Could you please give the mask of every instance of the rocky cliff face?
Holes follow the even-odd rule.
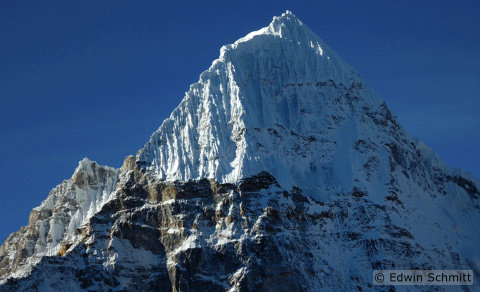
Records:
[[[480,239],[480,182],[469,174],[449,167],[442,163],[432,150],[406,133],[380,97],[363,81],[361,77],[292,14],[287,12],[266,27],[222,48],[221,55],[190,89],[180,105],[152,136],[136,157],[127,157],[121,170],[105,167],[87,160],[82,161],[71,179],[55,188],[41,206],[33,210],[28,225],[10,236],[0,249],[0,291],[35,290],[114,291],[312,291],[373,290],[372,273],[374,269],[440,269],[473,270],[476,286],[480,275],[480,256],[476,244]]]

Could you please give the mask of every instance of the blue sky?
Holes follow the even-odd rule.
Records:
[[[240,1],[173,1],[169,3],[150,1],[3,1],[0,14],[0,149],[3,158],[0,167],[0,241],[27,223],[29,212],[46,198],[50,190],[72,175],[80,160],[87,157],[101,164],[120,167],[125,156],[136,153],[178,104],[188,89],[219,55],[220,47],[268,24],[274,16],[290,10],[357,70],[387,103],[408,132],[424,141],[449,165],[465,169],[480,178],[479,154],[480,144],[479,92],[480,78],[480,1],[328,1]]]

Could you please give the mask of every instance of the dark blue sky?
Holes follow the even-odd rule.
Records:
[[[85,156],[104,165],[120,167],[125,156],[136,153],[178,104],[188,89],[219,55],[220,47],[268,24],[274,16],[290,10],[356,69],[387,103],[407,130],[433,148],[447,164],[467,170],[480,177],[479,155],[480,143],[479,93],[480,79],[480,1],[328,1],[271,1],[174,1],[167,3],[156,1],[20,1],[3,1],[0,11],[0,149],[2,156],[0,167],[0,243],[12,232],[27,224],[29,212],[46,198],[51,189],[72,175],[79,161]]]

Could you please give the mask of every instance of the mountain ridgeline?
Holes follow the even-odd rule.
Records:
[[[430,286],[435,291],[470,291],[479,285],[480,269],[480,181],[463,171],[446,166],[432,150],[406,132],[384,102],[368,84],[315,34],[288,11],[263,28],[221,48],[220,56],[190,89],[180,104],[161,125],[135,157],[128,156],[120,169],[100,165],[87,159],[81,161],[73,176],[52,190],[45,201],[31,212],[29,225],[10,235],[0,248],[0,291],[334,291],[403,290],[401,286],[373,286],[372,270],[473,270],[474,286]],[[422,291],[429,286],[403,286],[413,291]]]

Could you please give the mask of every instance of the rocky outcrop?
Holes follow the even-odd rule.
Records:
[[[305,195],[300,188],[282,189],[274,177],[264,172],[235,184],[222,184],[212,180],[173,183],[154,180],[128,158],[120,171],[114,197],[105,203],[97,213],[75,231],[77,236],[63,241],[57,256],[44,256],[25,278],[10,279],[0,287],[1,291],[48,289],[103,291],[111,290],[120,291],[299,291],[372,289],[371,274],[372,269],[449,269],[453,265],[458,269],[475,269],[450,239],[443,243],[448,249],[428,244],[406,218],[418,216],[421,211],[404,209],[412,198],[400,192],[401,205],[387,198],[381,203],[375,202],[371,195],[356,188],[347,193],[338,193],[335,199],[323,201]],[[436,220],[426,218],[424,224],[436,229]],[[447,236],[449,232],[438,228],[435,232]],[[430,197],[429,204],[438,204],[437,198]]]

